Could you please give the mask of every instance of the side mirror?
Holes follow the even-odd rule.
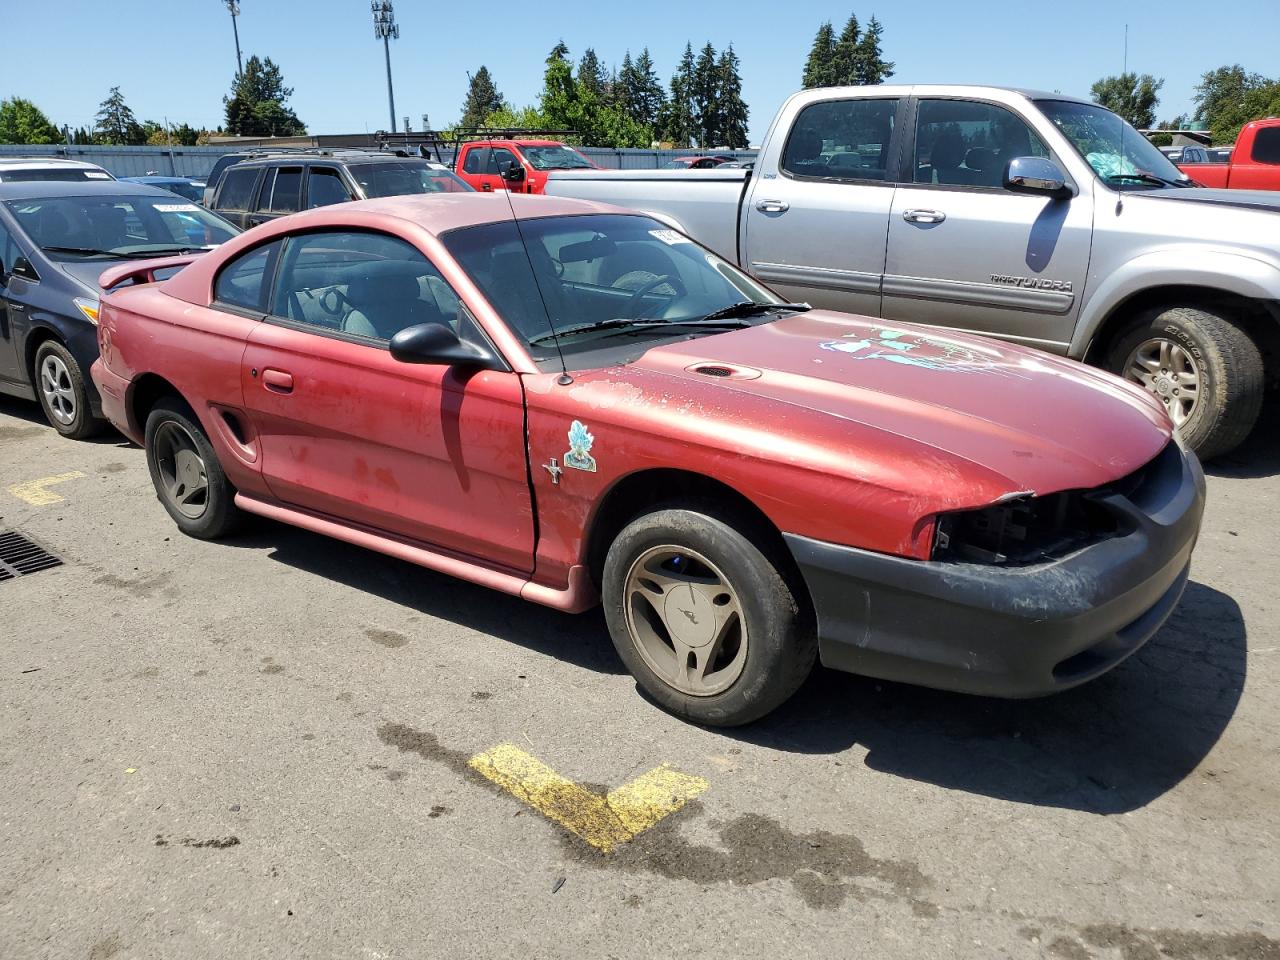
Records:
[[[460,339],[450,327],[441,323],[425,323],[406,328],[395,334],[390,342],[390,352],[392,357],[400,362],[454,366],[467,366],[488,368],[496,366],[496,358],[486,349]]]
[[[1061,197],[1071,194],[1063,173],[1050,159],[1039,157],[1018,157],[1011,160],[1004,171],[1003,188],[1013,192]]]
[[[515,161],[508,161],[501,170],[500,175],[503,180],[509,183],[518,183],[525,181],[526,173],[524,167],[519,163]]]

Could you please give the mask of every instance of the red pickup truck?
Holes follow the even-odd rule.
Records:
[[[510,189],[523,193],[540,194],[544,192],[548,170],[593,169],[597,166],[572,147],[558,141],[541,139],[502,139],[469,141],[459,146],[454,172],[477,190],[484,192],[500,189]],[[503,180],[502,171],[512,162],[518,164],[524,175],[512,180]]]
[[[1280,190],[1280,117],[1252,121],[1243,127],[1231,153],[1230,160],[1225,163],[1179,163],[1178,168],[1203,186],[1216,188]]]

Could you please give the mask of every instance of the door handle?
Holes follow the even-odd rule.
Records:
[[[287,394],[293,392],[294,384],[292,376],[288,372],[266,368],[262,372],[263,385],[268,389],[278,393]]]
[[[910,209],[903,212],[903,219],[908,222],[927,224],[934,224],[943,222],[946,218],[945,213],[937,210],[923,209]]]
[[[25,304],[12,301],[10,301],[7,308],[14,312],[24,312],[26,308]]]
[[[481,191],[492,191],[493,188],[492,185],[486,182],[481,183]]]
[[[757,210],[766,213],[779,213],[786,212],[789,208],[789,204],[787,201],[762,199],[755,204]]]

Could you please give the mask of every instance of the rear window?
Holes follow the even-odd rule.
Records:
[[[79,168],[53,168],[37,169],[11,170],[0,171],[0,179],[4,182],[82,182],[96,180],[110,180],[115,179],[104,171]]]
[[[1258,129],[1250,157],[1254,162],[1266,164],[1280,164],[1280,126]]]
[[[269,293],[268,276],[279,240],[243,254],[222,269],[215,283],[215,299],[220,303],[266,314]]]
[[[280,167],[268,172],[268,178],[263,187],[259,202],[259,208],[274,213],[292,213],[300,209],[300,204],[302,177],[302,167]]]
[[[253,190],[258,174],[258,169],[235,166],[228,170],[223,179],[216,203],[217,209],[236,210],[246,210],[250,207]]]
[[[785,172],[796,177],[838,180],[886,180],[889,148],[898,106],[897,99],[824,100],[806,107],[797,117],[784,151],[782,167]]]

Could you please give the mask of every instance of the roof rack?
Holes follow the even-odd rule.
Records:
[[[378,131],[374,136],[381,151],[393,153],[398,156],[407,157],[415,156],[439,162],[446,163],[441,151],[442,147],[450,147],[454,142],[438,131],[427,130],[420,133],[411,133]]]

